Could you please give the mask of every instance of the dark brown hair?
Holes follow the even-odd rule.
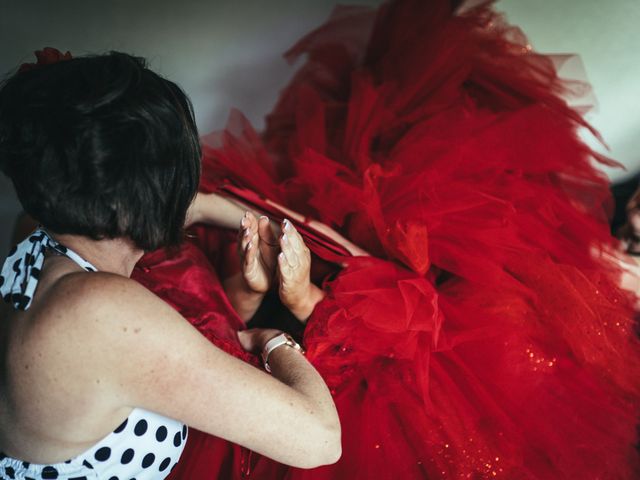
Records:
[[[24,209],[52,232],[83,235],[94,239],[128,237],[140,248],[147,250],[176,244],[181,240],[186,211],[196,192],[200,173],[200,145],[191,103],[179,86],[149,70],[144,59],[117,52],[103,55],[80,57],[19,72],[5,80],[0,87],[0,169],[11,179]]]

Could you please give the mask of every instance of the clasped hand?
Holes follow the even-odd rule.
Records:
[[[324,297],[323,292],[310,281],[311,255],[300,235],[289,221],[285,220],[280,225],[274,224],[265,216],[258,218],[241,204],[215,194],[197,193],[186,215],[185,227],[198,223],[202,223],[229,228],[236,228],[240,217],[240,230],[237,244],[241,271],[236,283],[236,275],[225,281],[225,289],[232,303],[243,319],[248,319],[255,313],[259,300],[272,286],[277,285],[282,303],[303,323],[310,315],[316,303]],[[336,238],[356,250],[357,248],[326,226],[318,222],[311,222],[331,238]],[[288,215],[298,216],[296,212],[288,211]]]
[[[277,283],[280,298],[284,305],[288,308],[298,317],[298,312],[307,311],[306,304],[309,300],[311,287],[310,277],[311,255],[302,238],[290,221],[286,219],[280,224],[280,234],[277,238],[271,226],[269,218],[262,216],[258,219],[250,212],[246,212],[241,221],[241,227],[239,233],[238,245],[242,274],[248,288],[254,292],[264,294],[271,288],[273,284]]]

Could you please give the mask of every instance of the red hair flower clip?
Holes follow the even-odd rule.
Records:
[[[37,59],[37,63],[24,63],[19,67],[18,72],[23,72],[28,71],[43,65],[48,65],[60,62],[61,61],[72,59],[71,53],[68,51],[64,54],[57,49],[50,47],[46,47],[42,50],[39,50],[34,52]]]

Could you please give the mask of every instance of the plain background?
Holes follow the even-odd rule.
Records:
[[[180,84],[193,101],[201,134],[223,128],[230,108],[239,108],[260,130],[265,115],[275,103],[280,89],[286,84],[294,69],[282,59],[282,53],[304,34],[324,21],[337,2],[330,0],[82,0],[0,0],[0,74],[8,73],[21,63],[35,61],[32,52],[45,46],[71,51],[74,55],[119,50],[146,57],[152,68]],[[599,105],[587,117],[602,134],[610,149],[607,154],[625,165],[628,171],[608,171],[612,179],[620,179],[640,169],[640,14],[640,0],[500,0],[496,9],[505,12],[509,21],[520,26],[528,36],[535,50],[546,53],[577,53],[582,60],[586,77],[593,86]],[[16,214],[21,210],[9,181],[0,174],[0,253],[7,251],[9,236]],[[381,0],[350,0],[344,3],[376,6]],[[570,75],[580,64],[568,65]]]

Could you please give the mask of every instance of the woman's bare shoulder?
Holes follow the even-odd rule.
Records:
[[[162,303],[161,300],[135,281],[123,276],[106,272],[79,272],[75,271],[66,274],[57,279],[47,290],[46,294],[40,303],[49,312],[60,310],[64,311],[68,314],[87,314],[92,315],[105,312],[125,312],[131,302]]]
[[[135,352],[135,345],[145,344],[145,336],[135,333],[152,330],[143,326],[144,319],[132,320],[131,311],[146,308],[151,318],[158,307],[165,308],[163,302],[132,280],[107,273],[74,272],[62,275],[49,283],[46,278],[39,298],[37,293],[30,308],[23,312],[10,310],[4,341],[6,360],[10,373],[7,380],[23,422],[30,418],[37,418],[40,424],[61,426],[44,417],[52,412],[65,416],[75,415],[79,418],[105,417],[110,422],[109,412],[114,412],[126,405],[118,388],[119,372],[134,363],[125,356],[125,348]],[[89,421],[84,432],[71,431],[72,435],[85,435],[84,439],[99,437],[104,428],[104,420]],[[33,399],[46,398],[48,407],[44,413],[32,404]]]
[[[72,344],[77,353],[87,349],[97,354],[105,343],[121,344],[130,342],[129,333],[137,333],[154,325],[154,318],[170,316],[174,321],[182,319],[175,311],[159,298],[138,283],[126,277],[104,272],[73,272],[63,276],[48,288],[43,298],[33,306],[33,332],[39,340],[45,342],[55,349],[61,344]]]

